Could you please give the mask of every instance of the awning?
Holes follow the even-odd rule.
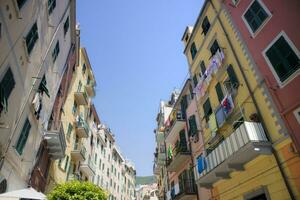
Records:
[[[25,189],[17,190],[9,192],[8,192],[1,194],[0,195],[0,200],[17,200],[21,198],[24,199],[31,199],[42,200],[46,200],[46,195],[40,192],[38,192],[34,189],[32,188],[29,188]]]

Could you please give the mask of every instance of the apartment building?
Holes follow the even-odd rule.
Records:
[[[300,28],[300,24],[299,20],[295,20],[299,15],[300,2],[295,0],[287,2],[275,0],[271,2],[263,0],[247,1],[235,1],[232,7],[233,2],[228,0],[223,2],[224,8],[230,14],[228,17],[238,36],[240,36],[244,51],[248,53],[249,59],[253,65],[259,72],[264,81],[262,83],[268,92],[265,93],[274,101],[270,101],[275,107],[274,112],[278,117],[278,123],[284,124],[285,128],[281,130],[281,134],[290,136],[282,146],[277,148],[280,152],[280,156],[284,157],[281,162],[288,160],[286,169],[295,198],[300,198],[300,184],[299,175],[300,162],[299,158],[300,142],[300,93],[296,92],[300,84],[300,67],[299,63],[300,55],[299,51],[300,47],[300,40],[299,36]]]
[[[274,111],[275,107],[270,100],[265,87],[261,84],[262,80],[252,61],[244,49],[229,17],[230,13],[225,10],[220,0],[206,0],[193,28],[188,26],[183,36],[184,52],[188,61],[190,75],[193,85],[193,90],[195,94],[199,129],[203,139],[204,152],[196,158],[197,166],[194,171],[197,187],[211,189],[211,199],[294,199],[289,181],[291,177],[287,166],[282,164],[289,161],[279,149],[290,141],[288,136],[282,132],[285,128]]]
[[[67,69],[74,48],[75,32],[75,0],[68,1],[66,0],[58,1],[54,0],[44,1],[22,0],[10,1],[6,0],[0,2],[0,24],[1,28],[0,37],[0,58],[1,62],[0,71],[0,115],[0,130],[1,134],[0,138],[1,162],[0,168],[1,178],[1,192],[9,191],[28,187],[29,185],[33,186],[42,191],[45,185],[44,181],[47,176],[47,164],[42,167],[39,164],[42,156],[44,164],[50,162],[50,158],[54,160],[64,157],[66,145],[65,144],[65,139],[59,124],[51,124],[51,115],[57,96],[60,92],[60,85],[63,76]],[[35,173],[36,167],[43,168],[40,174]]]
[[[136,200],[158,200],[157,193],[158,193],[157,188],[157,184],[155,183],[151,184],[143,185],[138,185],[135,190],[136,192]]]

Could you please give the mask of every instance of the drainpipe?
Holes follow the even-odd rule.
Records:
[[[219,21],[226,38],[227,42],[228,41],[231,51],[232,49],[233,55],[234,57],[237,62],[237,65],[242,75],[244,80],[245,80],[245,84],[248,91],[256,109],[258,113],[258,115],[261,120],[262,125],[265,131],[266,129],[266,124],[263,118],[262,117],[261,112],[259,108],[256,100],[252,92],[251,91],[249,82],[241,66],[241,64],[240,60],[239,60],[235,50],[234,49],[230,39],[225,29],[224,25],[221,20],[218,12],[212,1],[213,0],[209,0],[216,14],[218,21]],[[279,157],[278,154],[272,144],[272,151],[276,161],[277,166],[278,165],[281,176],[282,174],[283,180],[286,186],[290,196],[292,200],[295,200],[295,196],[288,181],[286,180],[288,179],[280,163]],[[269,141],[271,141],[268,132],[266,131],[266,136]]]

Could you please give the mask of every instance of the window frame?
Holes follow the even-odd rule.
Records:
[[[297,109],[293,111],[295,117],[298,123],[300,124],[300,107],[297,108]]]
[[[300,61],[300,52],[284,31],[281,31],[267,46],[262,52],[262,54],[266,62],[272,73],[278,84],[280,88],[282,88],[292,81],[295,78],[300,74],[300,68],[297,70],[286,79],[287,80],[281,81],[269,59],[266,54],[266,53],[274,44],[281,36],[284,38],[290,47],[294,52]]]
[[[70,28],[70,16],[66,16],[68,17],[65,19],[63,28],[64,30],[64,35],[65,37],[68,32]],[[69,26],[66,26],[67,25]]]
[[[262,1],[263,0],[252,0],[250,4],[248,6],[243,13],[241,17],[249,32],[252,38],[255,38],[258,34],[263,28],[272,17],[272,15],[268,8],[267,7]],[[262,23],[254,33],[253,31],[245,17],[246,12],[247,12],[254,2],[255,1],[257,1],[261,6],[267,14],[268,16]]]
[[[57,59],[60,52],[60,46],[59,41],[58,39],[53,49],[52,54],[52,60],[54,64]]]
[[[50,16],[52,14],[56,7],[56,0],[49,0],[47,1],[48,15]],[[52,1],[50,5],[49,6],[49,1]]]
[[[194,41],[191,45],[190,49],[190,53],[192,60],[194,60],[197,54],[198,50],[197,51],[197,47]],[[195,54],[192,53],[192,51],[193,53],[195,49]]]
[[[17,153],[19,156],[23,155],[24,151],[25,148],[27,143],[28,139],[31,129],[32,126],[28,117],[26,117],[26,120],[25,118],[24,123],[21,130],[20,129],[20,133],[17,140],[16,141],[15,145],[15,149]],[[20,150],[22,152],[19,152],[18,147],[19,141],[20,143],[21,136],[24,137],[20,134],[22,134],[24,130],[24,132],[27,130],[27,133],[25,133],[25,135],[27,134],[26,139],[24,140],[26,140],[24,144],[23,145]],[[28,125],[27,126],[29,127],[28,130],[26,129],[25,131],[25,126],[27,123],[28,121]]]
[[[29,30],[26,34],[24,38],[25,42],[26,49],[26,53],[29,57],[30,55],[31,54],[33,50],[36,45],[37,40],[38,42],[39,37],[38,28],[37,21],[35,21],[32,25]],[[33,43],[34,43],[31,49],[29,50],[28,51],[29,46],[27,42],[27,36],[28,38],[29,34],[33,34],[31,32],[33,29],[35,25],[36,27],[37,38],[35,39]],[[32,40],[31,38],[30,42]]]

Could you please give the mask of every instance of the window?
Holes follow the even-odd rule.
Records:
[[[216,92],[218,97],[219,102],[221,103],[222,99],[223,101],[224,96],[221,85],[220,83],[217,83],[215,87]]]
[[[68,16],[64,23],[64,34],[65,36],[68,31],[69,27],[69,16]]]
[[[196,55],[197,51],[197,49],[195,43],[193,42],[191,46],[190,51],[192,59],[194,59]]]
[[[206,69],[204,61],[201,61],[200,66],[200,72],[201,70],[200,76],[206,75],[205,74]]]
[[[208,98],[203,105],[204,115],[204,117],[207,123],[209,121],[209,117],[212,113],[212,110],[209,98]]]
[[[19,137],[15,148],[16,148],[16,151],[20,154],[18,155],[22,155],[23,151],[24,148],[27,141],[28,137],[31,127],[31,125],[28,119],[28,117],[25,121],[25,122],[22,129]]]
[[[72,110],[72,114],[75,114],[77,111],[77,104],[74,100],[74,102]]]
[[[66,159],[64,168],[65,172],[67,168],[69,163],[69,156],[66,156]]]
[[[46,94],[49,98],[50,96],[49,91],[47,87],[47,83],[45,75],[44,75],[40,83],[39,87],[39,91]]]
[[[215,54],[220,48],[218,43],[217,40],[215,40],[210,48],[211,54],[211,56],[215,55]]]
[[[237,6],[237,4],[238,4],[240,0],[232,0],[233,5]]]
[[[26,45],[28,54],[30,54],[33,49],[36,42],[38,38],[38,32],[37,23],[35,22],[28,33],[25,39],[26,41]]]
[[[82,69],[82,73],[85,74],[86,69],[86,65],[84,64],[83,63]]]
[[[10,68],[9,67],[5,74],[3,78],[0,83],[0,115],[3,110],[6,112],[8,111],[8,99],[11,93],[15,86],[15,81],[13,75],[13,74]]]
[[[197,134],[198,131],[196,130],[198,130],[197,127],[195,115],[191,115],[193,116],[190,116],[188,121],[189,123],[189,136],[193,136]]]
[[[198,83],[197,75],[195,74],[193,77],[193,81],[194,87],[196,87]]]
[[[56,0],[48,0],[48,14],[50,15],[52,13],[56,6]]]
[[[202,31],[203,29],[202,34],[203,32],[205,36],[206,35],[210,27],[210,23],[207,17],[208,16],[206,16],[203,21],[201,27],[202,25]]]
[[[300,107],[294,111],[294,114],[299,124],[300,124]]]
[[[253,33],[257,31],[258,29],[263,23],[267,18],[269,16],[268,14],[262,6],[261,4],[258,0],[254,0],[253,2],[246,12],[243,17],[245,17],[244,18],[248,24],[252,32]]]
[[[67,133],[67,137],[70,138],[73,127],[70,122],[68,125]]]
[[[17,5],[19,9],[20,10],[26,2],[28,0],[17,0]]]
[[[235,130],[241,126],[244,122],[244,118],[242,117],[240,118],[236,121],[233,122],[233,129]]]
[[[280,81],[282,82],[286,80],[295,72],[300,68],[300,64],[299,59],[297,55],[283,35],[281,35],[274,43],[265,53],[265,54],[273,68]]]
[[[82,82],[80,81],[79,80],[78,85],[77,92],[80,92],[82,87]]]
[[[60,50],[59,46],[59,42],[58,40],[53,50],[52,54],[53,64],[55,62],[58,56]]]
[[[239,86],[239,82],[234,70],[232,66],[233,65],[229,65],[227,69],[227,73],[230,80],[231,87],[233,88],[237,88]]]

